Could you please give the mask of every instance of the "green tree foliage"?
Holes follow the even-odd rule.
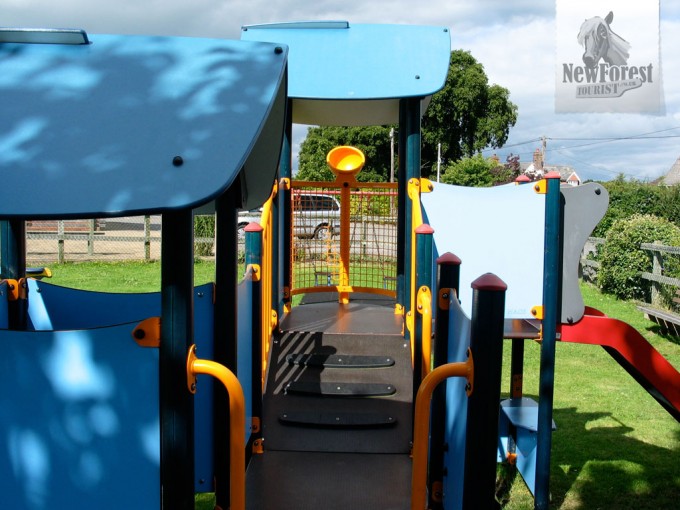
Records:
[[[635,214],[651,214],[668,220],[680,227],[680,186],[667,187],[651,185],[640,181],[626,181],[623,176],[619,176],[611,181],[601,183],[609,193],[609,209],[593,233],[597,237],[604,237],[615,221],[631,217]]]
[[[516,161],[510,157],[505,165],[501,165],[497,159],[491,158],[485,159],[481,154],[477,154],[472,157],[461,159],[447,166],[441,178],[442,182],[459,186],[482,187],[488,187],[514,181],[519,171],[516,167]]]
[[[390,128],[382,126],[364,127],[332,127],[317,127],[309,128],[306,139],[302,142],[299,158],[299,169],[295,179],[314,181],[333,181],[334,177],[326,162],[326,156],[330,150],[337,146],[344,145],[354,146],[363,151],[366,157],[366,164],[356,179],[361,182],[384,182],[389,181],[390,173]]]
[[[598,274],[598,284],[604,292],[614,295],[622,299],[639,299],[649,302],[651,289],[650,282],[641,278],[640,272],[644,271],[651,272],[652,265],[650,252],[641,249],[640,244],[645,243],[652,243],[657,241],[670,246],[680,246],[680,228],[669,221],[652,215],[640,215],[636,214],[628,218],[616,220],[609,229],[606,236],[606,241],[600,252],[600,261],[601,265]],[[677,260],[669,257],[664,273],[670,276],[676,276],[680,273]]]
[[[483,66],[468,51],[456,50],[451,53],[450,64],[445,86],[441,91],[434,95],[422,121],[423,139],[422,157],[424,174],[430,173],[437,160],[437,150],[440,142],[443,161],[453,162],[465,157],[469,157],[487,147],[498,148],[506,142],[511,127],[515,125],[517,118],[517,106],[509,100],[509,91],[498,85],[489,85]]]

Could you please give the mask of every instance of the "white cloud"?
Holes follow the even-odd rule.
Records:
[[[477,2],[452,2],[441,0],[417,3],[404,0],[376,0],[372,2],[353,0],[320,0],[314,3],[289,0],[194,0],[190,2],[171,0],[120,0],[116,2],[98,2],[79,0],[3,0],[2,22],[3,26],[60,27],[79,27],[93,33],[114,33],[239,38],[242,25],[280,21],[293,21],[315,19],[343,19],[355,23],[382,23],[438,25],[451,28],[452,47],[468,49],[484,66],[491,82],[509,88],[511,99],[519,106],[519,121],[512,131],[507,146],[544,136],[552,138],[587,138],[627,136],[680,126],[680,63],[675,55],[680,43],[680,2],[661,2],[662,69],[666,111],[663,115],[554,114],[555,2],[528,0],[484,0]],[[635,142],[615,142],[584,146],[584,142],[548,141],[549,156],[557,163],[571,164],[586,178],[608,179],[620,172],[644,178],[654,178],[666,172],[680,153],[674,139],[659,139]],[[499,150],[501,157],[512,151],[528,159],[538,143]],[[299,144],[306,127],[295,130],[295,143]]]

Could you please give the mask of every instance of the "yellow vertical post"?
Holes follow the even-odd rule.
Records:
[[[327,155],[326,161],[336,177],[336,181],[341,185],[340,266],[339,302],[347,305],[349,301],[350,265],[350,215],[351,211],[350,196],[351,186],[356,184],[356,176],[365,163],[365,157],[362,151],[354,147],[348,146],[338,146],[331,150]]]
[[[350,191],[349,182],[345,181],[341,190],[341,214],[340,237],[340,284],[341,290],[339,293],[339,302],[346,305],[349,301],[349,292],[345,289],[349,288],[350,278]]]

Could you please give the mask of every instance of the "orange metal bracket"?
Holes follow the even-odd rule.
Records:
[[[259,264],[249,264],[246,268],[246,275],[250,275],[250,278],[254,281],[260,281],[261,277],[261,268]]]
[[[436,387],[447,378],[454,377],[465,377],[468,383],[466,389],[467,395],[470,396],[473,390],[474,378],[474,364],[470,349],[467,350],[468,357],[467,361],[442,365],[431,371],[423,380],[417,392],[414,421],[412,476],[412,488],[411,509],[427,509],[427,474],[428,440],[430,428],[430,406],[432,395]]]
[[[539,320],[543,320],[544,316],[544,308],[542,305],[538,305],[533,307],[532,306],[531,313],[535,318]]]
[[[146,347],[157,348],[160,346],[161,330],[161,321],[160,317],[152,317],[144,320],[135,327],[132,332],[132,336],[136,343],[141,347]]]
[[[229,395],[230,437],[229,443],[230,465],[230,510],[245,510],[245,450],[243,442],[245,438],[245,400],[243,390],[236,376],[224,366],[209,360],[197,359],[195,352],[196,345],[192,345],[189,350],[186,366],[188,390],[192,393],[196,393],[196,374],[203,374],[211,375],[221,381]]]
[[[4,279],[3,282],[7,283],[8,301],[17,301],[19,298],[19,282],[15,279]]]

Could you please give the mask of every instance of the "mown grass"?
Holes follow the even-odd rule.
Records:
[[[680,425],[602,349],[596,346],[557,343],[553,418],[558,428],[553,434],[551,477],[552,509],[650,509],[677,508],[680,500]],[[645,319],[632,303],[620,301],[600,293],[594,286],[582,285],[585,303],[632,325],[662,354],[680,370],[680,346],[659,335],[657,326]],[[537,399],[540,345],[528,341],[525,347],[524,395]],[[533,509],[533,499],[520,477],[516,477],[511,487],[507,509]],[[504,367],[509,367],[510,345],[506,341]],[[505,369],[503,381],[509,387],[509,370]]]
[[[553,418],[558,426],[553,435],[551,478],[551,508],[568,510],[593,509],[650,509],[677,508],[680,504],[680,425],[602,349],[596,346],[557,343]],[[50,283],[78,288],[116,292],[147,292],[160,290],[160,264],[143,262],[129,263],[74,263],[51,266],[54,276]],[[592,285],[582,285],[582,291],[586,304],[633,325],[674,366],[680,370],[680,345],[671,338],[660,336],[658,326],[644,318],[634,305],[602,294]],[[525,348],[524,394],[537,399],[540,345],[527,340]],[[518,475],[511,483],[504,508],[515,510],[533,509],[533,498]],[[214,263],[199,261],[194,266],[196,285],[213,280]],[[503,382],[506,395],[509,388],[510,342],[505,342]],[[197,509],[212,508],[212,495],[197,495]]]

